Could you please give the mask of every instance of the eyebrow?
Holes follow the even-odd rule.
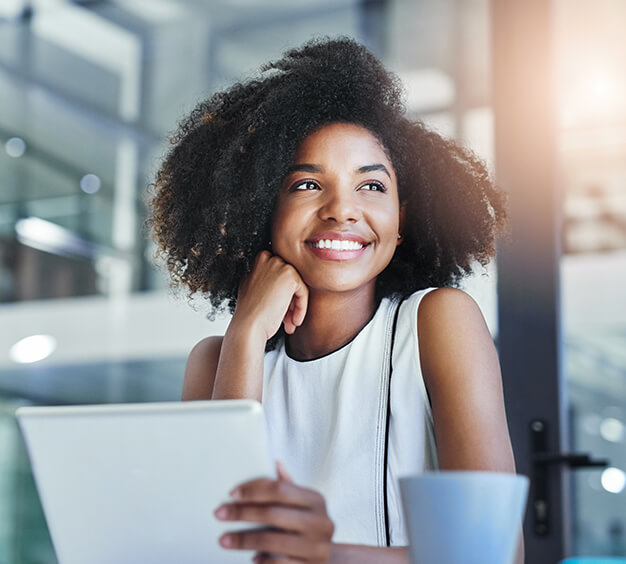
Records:
[[[390,179],[391,177],[390,173],[388,170],[383,164],[377,163],[378,164],[373,164],[364,166],[359,168],[358,171],[360,173],[364,173],[376,171],[381,171],[385,173]]]
[[[295,172],[302,172],[321,173],[323,172],[323,168],[313,164],[304,164],[295,164],[290,166],[287,171],[287,174],[291,174]],[[376,171],[382,171],[391,179],[391,174],[383,164],[377,163],[376,164],[366,165],[358,168],[356,172],[361,174]]]
[[[286,174],[290,174],[296,172],[306,172],[319,173],[323,172],[322,168],[316,165],[310,164],[296,164],[289,166]]]

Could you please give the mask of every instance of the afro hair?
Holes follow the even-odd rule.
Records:
[[[277,194],[297,147],[306,136],[328,123],[341,122],[356,124],[368,129],[382,144],[395,168],[400,199],[405,209],[403,240],[386,269],[376,278],[377,299],[394,294],[407,295],[429,286],[454,286],[478,264],[486,265],[495,253],[495,236],[505,224],[504,195],[492,182],[484,164],[468,150],[406,117],[401,84],[365,47],[348,38],[314,40],[261,67],[258,77],[236,84],[199,103],[170,139],[171,145],[152,186],[149,223],[160,253],[164,257],[174,285],[186,287],[190,295],[201,293],[209,298],[213,314],[225,310],[234,311],[240,281],[250,270],[258,253],[269,247],[272,216]]]

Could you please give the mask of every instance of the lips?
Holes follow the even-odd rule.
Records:
[[[370,243],[367,240],[357,234],[338,232],[324,232],[315,235],[306,241],[310,249],[320,258],[328,260],[347,260],[358,257]]]

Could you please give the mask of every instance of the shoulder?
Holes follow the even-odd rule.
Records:
[[[223,336],[213,336],[203,339],[194,346],[189,355],[186,366],[185,371],[182,395],[182,400],[209,399],[212,397],[213,387],[223,340]]]
[[[470,295],[460,290],[449,288],[442,288],[427,293],[420,305],[417,323],[421,366],[425,385],[430,395],[441,469],[478,469],[511,471],[514,467],[505,414],[500,368],[494,343],[479,307]]]
[[[462,290],[456,288],[446,287],[437,288],[425,294],[420,303],[420,323],[423,322],[429,325],[440,319],[442,324],[459,318],[460,323],[465,315],[469,315],[471,319],[475,320],[477,316],[482,320],[482,314],[476,302],[469,294]]]
[[[470,367],[493,363],[496,358],[493,341],[479,306],[471,296],[462,290],[451,288],[438,288],[425,295],[420,302],[417,324],[420,349],[420,358],[424,374],[425,382],[429,388],[436,386],[442,379],[449,380],[461,372],[465,374],[473,372]]]
[[[211,336],[203,339],[194,346],[189,355],[188,364],[193,363],[207,361],[215,356],[219,357],[223,340],[223,336]]]
[[[418,339],[421,347],[422,335],[427,334],[431,336],[438,333],[447,333],[457,327],[462,327],[471,324],[482,327],[488,331],[480,308],[473,298],[463,290],[450,287],[440,287],[420,290],[409,296],[401,306],[401,315],[405,320],[405,324],[408,320],[418,332]]]

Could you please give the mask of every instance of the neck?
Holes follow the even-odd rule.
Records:
[[[335,293],[310,291],[307,311],[303,324],[296,330],[294,334],[287,337],[290,355],[297,360],[307,360],[321,357],[336,350],[354,338],[374,315],[376,307],[373,286],[365,291],[354,293]]]

